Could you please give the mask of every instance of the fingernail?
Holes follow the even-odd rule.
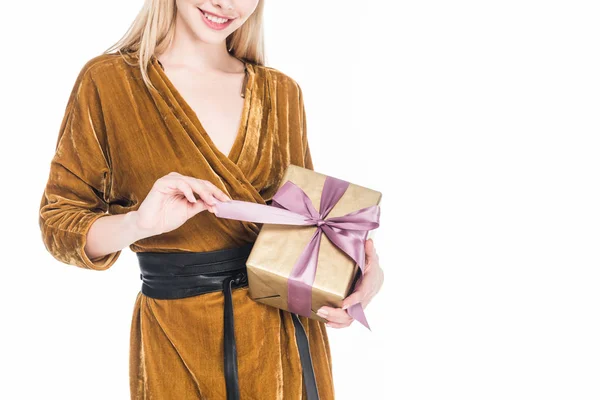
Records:
[[[328,314],[328,312],[324,309],[319,309],[317,313],[321,315],[322,316],[327,316]]]
[[[344,310],[348,308],[350,306],[348,305],[343,305],[342,308]]]

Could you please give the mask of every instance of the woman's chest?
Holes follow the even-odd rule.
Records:
[[[294,130],[297,125],[289,122],[290,115],[277,115],[277,108],[265,107],[265,99],[253,98],[245,115],[246,123],[232,136],[232,132],[242,125],[232,105],[207,105],[206,98],[199,97],[197,101],[188,94],[188,108],[173,103],[163,102],[121,104],[107,119],[110,142],[109,159],[112,173],[110,197],[115,201],[111,212],[120,213],[138,208],[157,179],[173,171],[195,178],[209,181],[233,194],[238,193],[249,198],[272,192],[272,188],[277,184],[289,162],[295,162],[291,155],[300,142],[292,138],[301,135]],[[229,135],[228,139],[212,140],[211,135]],[[237,151],[230,155],[232,144],[236,145]],[[219,128],[219,121],[230,121]]]
[[[187,109],[198,129],[213,146],[223,155],[230,156],[238,136],[243,134],[245,112],[248,105],[242,95],[245,78],[245,74],[222,74],[205,78],[195,77],[188,73],[172,73],[170,81],[177,89],[184,113]]]

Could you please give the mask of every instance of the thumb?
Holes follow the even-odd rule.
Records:
[[[195,215],[204,210],[205,209],[210,209],[211,206],[205,203],[200,198],[196,203],[190,204],[190,218]]]
[[[365,241],[365,253],[366,257],[373,257],[375,252],[375,250],[372,237],[371,239],[370,237],[369,239]]]
[[[368,267],[372,262],[378,258],[372,238],[369,238],[365,243],[365,266]]]

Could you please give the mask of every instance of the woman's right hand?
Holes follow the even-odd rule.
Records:
[[[227,201],[231,200],[226,194],[209,181],[198,179],[175,172],[171,172],[156,181],[150,191],[137,210],[136,226],[139,231],[144,232],[146,237],[171,231],[181,226],[190,218],[202,211],[207,210],[214,212],[212,206],[216,203],[215,198],[221,201]],[[198,194],[200,198],[196,199],[194,193]]]

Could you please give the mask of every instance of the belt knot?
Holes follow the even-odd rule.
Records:
[[[243,271],[242,271],[238,273],[233,280],[233,281],[236,285],[241,284],[239,283],[245,284],[248,282],[247,279],[247,274]]]

